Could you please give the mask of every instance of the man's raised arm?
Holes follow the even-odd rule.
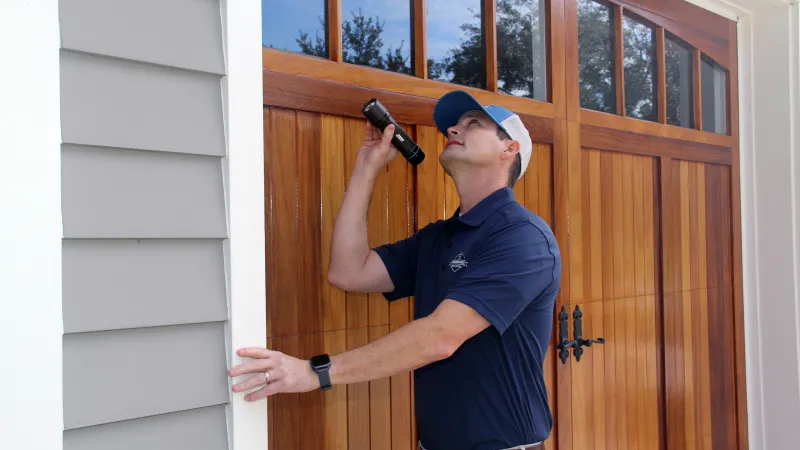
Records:
[[[381,258],[369,247],[367,227],[368,210],[376,179],[380,171],[396,156],[397,152],[391,145],[391,139],[394,127],[389,125],[383,134],[366,121],[364,140],[359,150],[354,169],[335,222],[331,243],[331,257],[327,276],[330,283],[339,288],[353,292],[388,292],[394,289],[393,283]]]

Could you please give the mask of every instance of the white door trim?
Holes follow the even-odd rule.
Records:
[[[34,1],[0,1],[0,52],[3,68],[0,72],[0,303],[0,396],[3,400],[0,410],[0,448],[25,450],[46,449],[61,450],[63,432],[61,242],[62,237],[61,208],[61,143],[59,77],[59,21],[57,0]]]
[[[224,247],[225,251],[230,318],[227,334],[228,361],[231,366],[243,361],[234,353],[241,347],[255,346],[266,347],[266,309],[265,262],[263,126],[263,112],[261,42],[261,2],[251,1],[221,0],[221,9],[227,74],[222,81],[227,152],[223,162],[229,235]],[[267,401],[248,403],[243,400],[243,395],[231,392],[231,402],[228,409],[229,449],[234,450],[262,450],[268,448]]]

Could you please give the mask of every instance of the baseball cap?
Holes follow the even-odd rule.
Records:
[[[434,108],[434,121],[438,129],[447,137],[447,129],[457,124],[462,115],[468,112],[477,110],[485,113],[497,124],[499,128],[506,132],[511,139],[518,141],[520,145],[521,167],[519,178],[524,174],[528,166],[532,152],[532,142],[529,131],[525,127],[520,117],[511,111],[503,107],[492,105],[482,105],[470,94],[464,91],[458,90],[447,93],[441,97]]]

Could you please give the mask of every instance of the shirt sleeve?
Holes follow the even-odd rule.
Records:
[[[552,285],[556,279],[557,261],[557,249],[553,248],[542,230],[530,222],[520,222],[507,225],[491,234],[464,268],[465,272],[447,294],[445,298],[459,301],[473,308],[497,329],[501,335],[531,302]]]
[[[419,249],[418,251],[421,230],[406,239],[380,246],[373,249],[379,256],[382,260],[389,274],[394,286],[394,291],[382,293],[387,300],[392,301],[414,295],[416,283],[415,284]]]

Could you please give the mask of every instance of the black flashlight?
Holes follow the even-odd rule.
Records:
[[[362,112],[370,122],[374,126],[382,131],[390,124],[393,124],[395,128],[394,135],[391,142],[408,161],[415,166],[421,163],[424,159],[425,155],[421,148],[410,138],[391,116],[383,104],[374,97],[366,103],[362,109]]]

